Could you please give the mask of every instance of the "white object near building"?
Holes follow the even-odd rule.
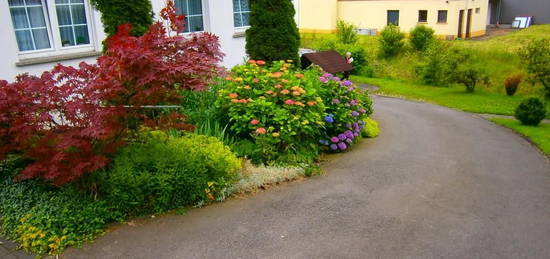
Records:
[[[91,6],[89,0],[0,0],[0,34],[3,38],[0,42],[0,79],[11,81],[19,74],[24,73],[39,75],[44,71],[49,70],[57,63],[74,66],[83,61],[93,63],[100,54],[102,47],[101,43],[105,38],[101,21],[101,14]],[[222,65],[228,68],[243,62],[245,55],[245,40],[244,33],[249,23],[249,9],[248,0],[175,0],[178,10],[187,14],[187,33],[199,33],[203,31],[214,33],[219,37],[222,51],[225,55]],[[165,0],[152,0],[153,10],[157,15],[165,4]]]

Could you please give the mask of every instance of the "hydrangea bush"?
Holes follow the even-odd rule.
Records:
[[[326,73],[319,77],[321,84],[321,97],[324,101],[325,108],[326,108],[324,117],[325,127],[324,135],[321,136],[319,143],[332,151],[344,151],[361,137],[361,133],[364,128],[364,119],[368,117],[372,112],[372,103],[369,97],[359,89],[349,80],[343,80],[331,74]]]

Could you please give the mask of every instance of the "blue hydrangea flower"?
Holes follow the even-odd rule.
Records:
[[[336,144],[331,144],[330,146],[331,150],[335,151],[336,149],[337,151],[338,147]]]
[[[329,116],[325,116],[324,121],[325,119],[325,122],[329,123],[333,123],[334,121],[333,117]]]

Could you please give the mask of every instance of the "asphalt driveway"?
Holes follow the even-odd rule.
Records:
[[[550,258],[550,162],[536,148],[512,132],[473,115],[433,105],[390,98],[375,97],[375,118],[381,123],[382,133],[377,139],[363,141],[348,153],[334,156],[322,166],[327,173],[303,181],[282,185],[244,199],[236,199],[191,211],[185,216],[166,216],[137,222],[135,226],[124,225],[81,249],[69,249],[64,258],[375,258]]]

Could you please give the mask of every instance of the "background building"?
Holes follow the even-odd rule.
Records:
[[[536,24],[546,24],[550,23],[550,0],[489,0],[489,24],[511,24],[515,17],[520,16],[534,16],[533,22]]]
[[[101,43],[105,38],[101,21],[101,14],[92,7],[88,0],[1,0],[0,5],[0,34],[4,37],[0,43],[2,62],[0,62],[0,79],[11,81],[17,75],[23,73],[38,74],[50,69],[57,63],[61,63],[65,65],[76,65],[82,61],[93,63],[100,54],[102,47]],[[211,32],[219,36],[222,48],[225,55],[223,65],[229,67],[242,62],[245,57],[245,43],[244,32],[248,26],[249,9],[248,0],[175,0],[177,7],[188,15],[187,22],[187,32],[197,32],[206,31]],[[158,14],[165,4],[165,0],[152,0],[153,10]]]
[[[422,24],[433,28],[436,34],[445,37],[473,37],[480,36],[485,34],[487,19],[488,0],[300,0],[299,7],[299,27],[302,32],[334,32],[336,28],[336,21],[340,19],[354,24],[364,31],[371,32],[378,32],[390,23],[398,25],[402,31],[408,32],[418,24]]]

